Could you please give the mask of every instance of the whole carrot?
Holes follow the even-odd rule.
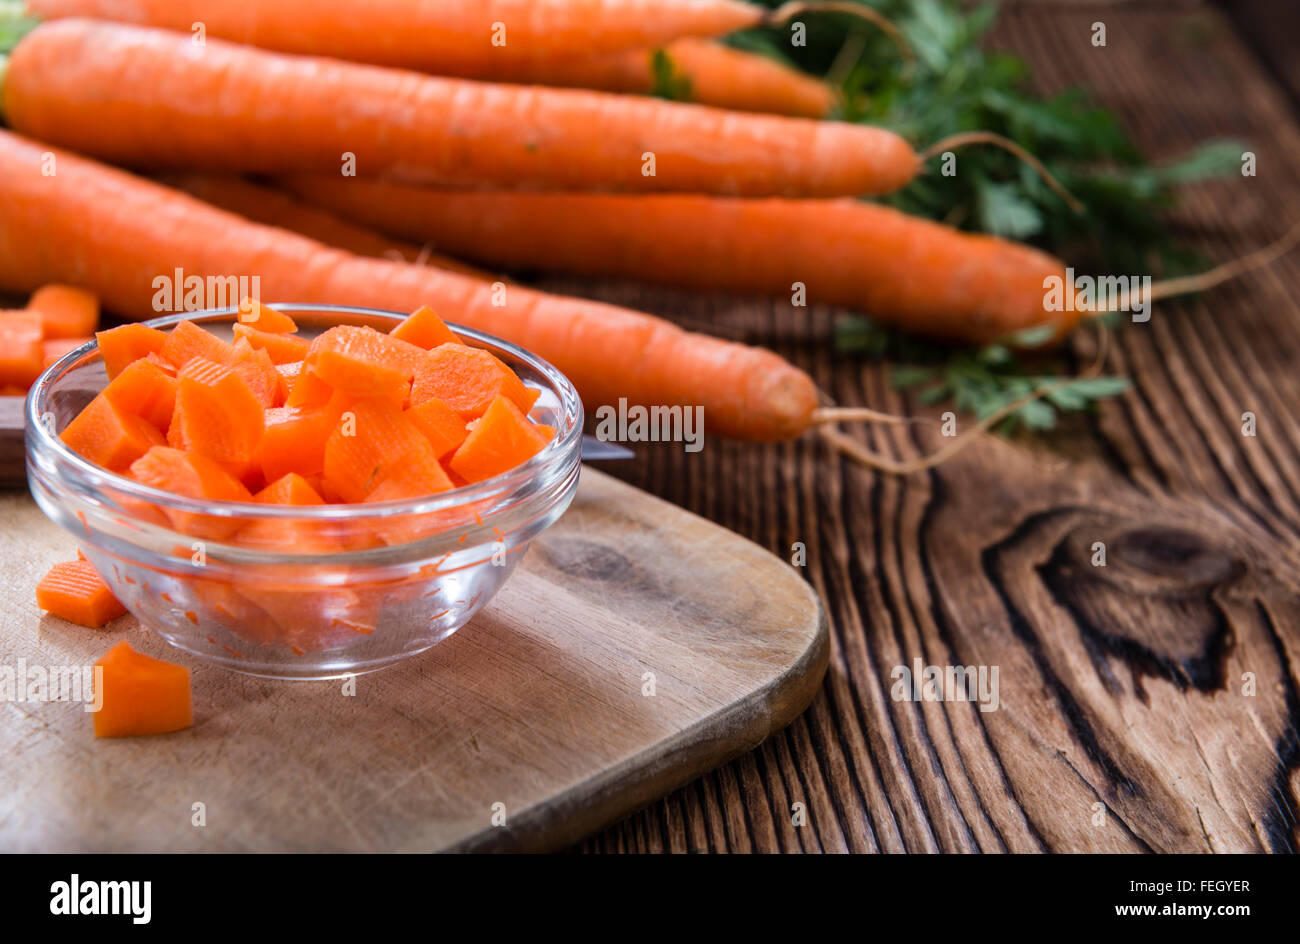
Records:
[[[717,434],[757,440],[791,439],[816,424],[817,392],[809,376],[771,352],[685,331],[661,319],[619,307],[491,283],[424,266],[355,256],[283,230],[253,223],[161,185],[0,130],[0,288],[24,292],[54,281],[76,284],[94,291],[109,310],[136,320],[152,315],[158,277],[181,272],[206,277],[259,276],[262,296],[303,303],[325,303],[411,310],[428,303],[454,322],[497,334],[540,354],[568,374],[590,405],[627,401],[647,406],[703,406],[707,427]]]
[[[890,192],[911,181],[922,160],[900,136],[869,126],[730,112],[700,106],[593,92],[500,85],[442,78],[310,57],[288,56],[210,39],[201,47],[178,33],[69,18],[37,25],[12,51],[0,94],[7,122],[22,133],[132,167],[252,171],[269,173],[354,171],[361,176],[391,176],[415,182],[459,181],[559,189],[708,192],[744,195],[852,195]]]
[[[1064,332],[1079,314],[1044,311],[1044,278],[1066,274],[1063,262],[1032,248],[990,236],[970,234],[877,205],[851,200],[745,200],[692,195],[629,195],[433,190],[381,182],[300,176],[282,182],[292,191],[345,217],[404,238],[427,241],[479,262],[590,275],[622,277],[683,287],[791,297],[802,288],[807,300],[855,308],[914,333],[957,342],[985,342],[1058,319]]]
[[[256,222],[283,228],[323,243],[355,254],[430,265],[442,269],[480,278],[495,278],[488,273],[412,243],[389,238],[370,229],[343,219],[333,213],[295,198],[282,190],[257,184],[235,176],[179,173],[161,176],[160,183],[191,194],[208,203]]]
[[[652,48],[682,37],[715,37],[739,30],[782,23],[802,14],[826,10],[848,13],[887,27],[871,10],[852,3],[790,3],[776,10],[734,0],[365,0],[146,0],[27,0],[29,13],[43,19],[84,17],[160,27],[192,34],[200,23],[204,34],[285,52],[314,55],[471,78],[498,78],[504,69],[526,68],[538,72],[574,59]]]

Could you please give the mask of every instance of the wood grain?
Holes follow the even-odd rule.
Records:
[[[831,672],[808,712],[757,750],[577,846],[582,851],[1295,851],[1300,842],[1300,687],[1300,316],[1294,296],[1300,257],[1294,253],[1265,272],[1194,300],[1158,305],[1150,323],[1121,331],[1109,368],[1132,377],[1134,390],[1051,436],[1008,442],[991,439],[935,471],[899,482],[835,460],[815,441],[764,448],[710,442],[697,457],[650,449],[615,474],[723,523],[786,557],[797,540],[809,546],[807,577],[827,602],[832,632]],[[1259,156],[1259,176],[1191,186],[1170,225],[1208,258],[1227,259],[1280,236],[1300,205],[1300,139],[1291,102],[1218,8],[1203,3],[1013,3],[1002,14],[992,42],[1029,58],[1044,90],[1090,84],[1152,158],[1172,157],[1209,137],[1245,140]],[[700,299],[655,290],[554,279],[545,284],[662,312],[695,327],[774,347],[806,368],[838,402],[915,413],[925,409],[891,389],[885,369],[829,354],[833,311],[794,312],[768,302],[717,296]],[[895,702],[889,672],[919,656],[928,664],[999,665],[1002,705],[990,713],[966,703]],[[859,435],[899,458],[919,455],[936,444],[923,429]],[[1090,25],[1100,19],[1109,27],[1105,50],[1089,45]],[[1091,546],[1100,540],[1108,549],[1107,567],[1093,567]],[[1242,437],[1242,412],[1256,413],[1258,436]],[[792,826],[794,803],[806,805],[806,825]],[[1074,353],[1085,364],[1094,350],[1084,337]],[[1255,679],[1255,695],[1242,694],[1247,672]]]
[[[488,609],[448,640],[398,666],[355,679],[355,696],[339,682],[272,682],[203,665],[162,643],[128,616],[103,631],[79,628],[35,610],[32,588],[51,562],[70,558],[74,544],[21,493],[0,498],[0,601],[0,665],[88,665],[117,640],[193,668],[195,727],[166,737],[96,742],[87,713],[72,703],[0,702],[0,850],[7,851],[412,851],[555,848],[580,837],[759,743],[802,711],[821,683],[829,653],[824,615],[813,593],[788,565],[717,526],[587,468],[572,507],[535,545]],[[206,826],[192,825],[195,803],[205,804]],[[495,804],[504,804],[505,825],[492,824]],[[654,674],[654,694],[646,695],[646,673]]]

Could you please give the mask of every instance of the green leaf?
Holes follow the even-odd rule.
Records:
[[[977,210],[982,229],[992,234],[1015,239],[1031,236],[1039,232],[1043,225],[1043,216],[1033,204],[1022,196],[1015,184],[999,184],[985,181],[977,184]]]
[[[653,50],[651,64],[652,72],[652,87],[651,92],[653,96],[673,101],[690,101],[692,86],[690,79],[677,71],[672,59],[663,48]]]

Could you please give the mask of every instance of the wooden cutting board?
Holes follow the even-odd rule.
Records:
[[[571,510],[539,540],[488,609],[447,641],[401,665],[355,679],[355,695],[344,694],[344,682],[280,682],[247,677],[200,663],[160,641],[128,615],[103,630],[84,629],[39,613],[32,588],[52,562],[73,557],[74,540],[47,520],[26,494],[0,494],[0,666],[89,664],[117,640],[192,668],[196,722],[192,729],[163,737],[97,741],[83,707],[70,703],[0,701],[0,851],[397,851],[540,850],[562,847],[752,747],[801,713],[819,686],[829,658],[827,631],[819,600],[794,569],[744,538],[587,467]]]

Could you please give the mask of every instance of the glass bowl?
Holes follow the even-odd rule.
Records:
[[[94,341],[69,353],[46,370],[29,392],[26,405],[28,485],[42,510],[71,535],[123,604],[143,623],[173,645],[205,661],[247,674],[273,678],[324,679],[374,670],[426,650],[466,624],[499,590],[535,537],[559,518],[571,501],[578,482],[583,420],[581,401],[569,380],[549,363],[506,341],[452,324],[451,328],[466,342],[494,353],[540,394],[530,416],[558,430],[550,444],[521,466],[488,480],[419,499],[357,505],[291,506],[196,500],[145,486],[96,466],[68,449],[57,435],[108,381]],[[361,308],[277,304],[308,338],[338,324],[368,325],[384,332],[402,319],[400,314]],[[145,323],[165,331],[187,319],[230,339],[234,308],[169,316]]]

